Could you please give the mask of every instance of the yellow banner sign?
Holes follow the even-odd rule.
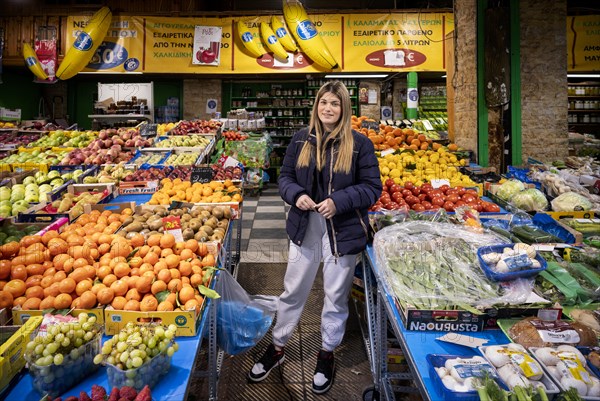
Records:
[[[328,71],[318,66],[301,50],[295,53],[287,52],[288,56],[287,61],[276,57],[267,47],[259,33],[261,23],[270,23],[271,17],[241,17],[245,31],[252,33],[253,41],[264,54],[260,57],[254,57],[246,48],[236,33],[234,43],[233,61],[234,69],[231,73],[315,73]],[[342,23],[342,15],[314,14],[309,16],[317,29],[320,36],[324,39],[329,50],[341,66],[342,47],[341,37]],[[280,20],[283,21],[283,16],[279,16]]]
[[[144,72],[159,73],[232,73],[232,18],[179,18],[145,17],[146,34]],[[220,65],[199,65],[193,63],[193,58],[198,58],[193,53],[194,32],[196,26],[213,26],[222,28],[222,38],[219,58]]]
[[[344,71],[445,71],[444,54],[446,43],[445,35],[453,30],[453,14],[429,13],[413,13],[403,14],[391,13],[389,14],[352,14],[345,16],[344,29]]]
[[[143,68],[141,64],[143,53],[144,30],[142,22],[139,18],[126,16],[113,16],[111,26],[102,42],[95,52],[86,68],[82,71],[94,71],[120,73],[127,72],[141,72]],[[68,26],[71,30],[67,32],[66,41],[66,48],[70,48],[75,40],[80,30],[84,28],[91,17],[77,16],[72,17],[68,17]]]
[[[567,35],[568,71],[600,71],[600,15],[587,15],[585,16],[573,16],[567,18]]]

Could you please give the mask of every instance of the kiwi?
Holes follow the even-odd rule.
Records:
[[[227,228],[229,224],[229,220],[225,219],[222,220],[221,219],[217,225],[218,228],[228,229]]]
[[[192,229],[188,228],[186,229],[184,229],[182,233],[183,239],[187,241],[187,240],[195,238],[194,237],[194,232]]]
[[[212,216],[213,216],[218,219],[222,219],[224,215],[224,213],[223,208],[219,207],[214,207],[212,211]]]
[[[183,214],[183,213],[182,209],[174,209],[170,211],[170,215],[175,216],[182,216]]]
[[[150,220],[147,222],[149,229],[153,230],[157,230],[160,228],[162,228],[163,224],[162,219],[158,218],[159,219]]]
[[[210,217],[205,223],[205,225],[208,225],[214,228],[217,227],[218,223],[218,220],[213,216],[214,217]]]
[[[231,219],[231,208],[229,207],[224,207],[223,210],[223,218],[228,219],[228,220]]]
[[[197,209],[192,210],[190,214],[191,214],[192,218],[196,218],[196,217],[200,216],[202,210],[199,208],[195,208]]]
[[[155,215],[159,215],[161,217],[165,217],[169,214],[168,213],[167,209],[161,206],[154,208],[154,213]]]
[[[138,232],[129,232],[126,234],[126,238],[129,239],[131,239],[133,236],[138,235]]]
[[[164,228],[162,225],[159,229],[158,227],[158,232],[162,234],[163,232],[164,234]]]
[[[188,213],[186,213],[181,216],[181,221],[182,223],[189,222],[192,218],[192,216]]]
[[[204,231],[208,236],[212,235],[214,230],[213,229],[212,227],[207,225],[202,225],[204,226],[201,226],[200,230]]]
[[[195,239],[199,242],[204,242],[208,241],[208,237],[204,231],[199,231],[194,235],[194,239]]]
[[[202,223],[199,219],[195,218],[191,219],[188,224],[189,228],[190,228],[196,232],[201,228],[202,224]]]
[[[212,213],[210,211],[206,210],[202,210],[201,212],[201,216],[204,217],[208,218],[212,216]]]

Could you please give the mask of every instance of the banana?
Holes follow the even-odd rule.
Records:
[[[271,18],[271,25],[279,41],[287,51],[291,52],[295,52],[299,49],[283,23],[277,16],[273,15]]]
[[[254,36],[249,30],[244,22],[238,19],[237,26],[237,32],[240,39],[242,43],[245,48],[253,57],[257,58],[261,57],[264,53],[259,47],[257,43],[254,40]]]
[[[34,50],[28,43],[23,43],[23,56],[28,67],[36,77],[42,80],[47,80],[48,76],[44,70]]]
[[[84,69],[91,59],[105,36],[111,24],[112,14],[108,7],[103,7],[95,13],[87,25],[78,35],[70,49],[67,52],[56,73],[56,77],[62,80],[68,79],[74,76]]]
[[[330,52],[324,41],[319,35],[315,26],[309,19],[300,1],[296,0],[283,0],[283,9],[285,21],[298,45],[302,50],[313,62],[322,67],[328,69],[334,69],[338,67],[338,63]]]
[[[259,28],[260,35],[263,42],[270,51],[278,58],[282,60],[288,60],[288,55],[286,51],[282,45],[278,40],[275,34],[269,25],[265,22],[261,22]]]

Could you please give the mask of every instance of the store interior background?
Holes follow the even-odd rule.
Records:
[[[419,72],[419,86],[445,86],[447,90],[447,106],[451,137],[459,146],[478,152],[480,164],[501,168],[507,164],[519,165],[530,157],[543,161],[560,159],[568,156],[568,83],[575,82],[567,79],[567,44],[566,19],[568,15],[600,14],[600,6],[588,1],[559,0],[550,2],[541,0],[506,1],[449,0],[429,1],[371,0],[304,0],[303,4],[309,13],[370,12],[397,12],[401,13],[450,12],[454,14],[455,30],[448,38],[447,71]],[[80,74],[70,80],[50,85],[32,83],[33,76],[24,65],[21,54],[22,42],[32,42],[36,25],[56,25],[60,28],[69,14],[90,14],[102,6],[109,6],[114,14],[135,15],[161,15],[171,17],[264,15],[281,14],[281,1],[257,0],[250,2],[238,0],[211,1],[203,0],[2,0],[0,6],[0,25],[5,32],[2,79],[0,86],[0,106],[21,109],[23,119],[64,119],[83,128],[91,128],[90,114],[97,99],[97,83],[154,82],[154,106],[166,105],[169,98],[179,98],[180,119],[209,118],[204,111],[207,99],[216,98],[224,113],[231,107],[227,89],[236,84],[266,82],[272,83],[301,82],[324,77],[314,74],[226,75],[221,76],[201,74],[150,74],[137,75],[113,74]],[[518,45],[511,49],[518,57],[520,91],[512,101],[508,112],[500,107],[486,107],[478,93],[482,78],[478,71],[477,51],[478,47],[478,8],[501,7],[518,9],[518,28],[512,27],[510,32],[518,32]],[[390,72],[385,79],[360,79],[360,87],[375,89],[378,95],[377,104],[361,105],[359,115],[380,119],[380,106],[391,106],[395,112],[401,108],[399,95],[406,87],[406,72]],[[517,108],[520,115],[520,145],[509,146],[509,161],[502,156],[503,140]],[[65,52],[64,43],[59,34],[59,63]]]

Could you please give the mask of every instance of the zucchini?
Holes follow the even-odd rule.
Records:
[[[539,243],[564,243],[561,239],[538,228],[530,225],[521,225],[517,226],[513,226],[511,229],[511,232],[520,239],[524,242],[528,244]]]

